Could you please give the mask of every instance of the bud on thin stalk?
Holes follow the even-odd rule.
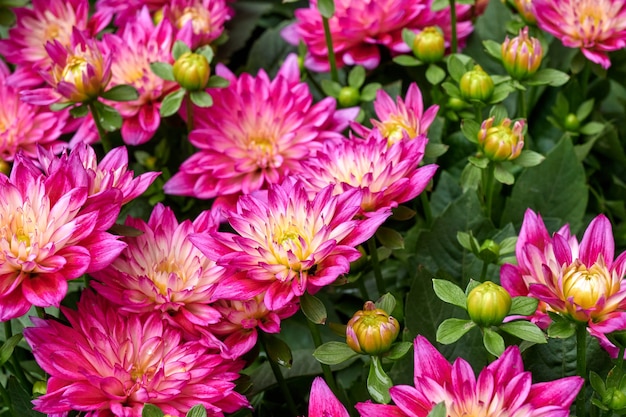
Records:
[[[495,326],[501,324],[509,312],[512,304],[512,299],[509,293],[502,287],[492,282],[487,281],[474,288],[469,294],[467,298],[467,305],[470,318],[477,324],[482,327]]]

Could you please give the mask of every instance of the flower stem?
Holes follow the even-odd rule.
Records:
[[[324,364],[320,363],[325,379],[328,385],[333,392],[337,393],[337,386],[335,382],[334,377],[331,370],[329,365]],[[309,328],[314,344],[316,348],[322,345],[322,341],[321,336],[319,329],[316,324],[311,321],[307,319],[307,324]]]
[[[455,0],[449,0],[450,6],[451,28],[451,53],[458,53],[457,27],[457,16],[456,11]]]
[[[265,339],[264,332],[258,332],[258,336],[262,346],[267,355],[268,360],[273,373],[282,392],[285,400],[292,416],[299,416],[299,414],[286,382],[283,376],[279,365],[269,355]]]
[[[482,182],[482,186],[484,197],[485,211],[487,218],[491,219],[493,199],[493,195],[495,178],[494,172],[495,170],[495,166],[493,162],[489,162],[487,168],[483,169]]]
[[[11,398],[6,388],[0,382],[0,395],[2,398],[2,403],[8,408],[10,412],[9,415],[14,415],[12,409]]]
[[[330,67],[331,79],[335,82],[339,82],[337,67],[336,58],[333,45],[332,36],[330,30],[329,19],[323,16],[322,17],[326,44],[328,51],[328,55]]]
[[[100,121],[100,115],[93,101],[88,105],[90,111],[96,127],[98,131],[99,137],[103,147],[106,154],[113,148],[108,138],[106,131],[102,125]]]
[[[527,114],[528,110],[527,109],[527,101],[526,92],[522,90],[518,91],[518,113],[520,118],[527,119],[528,115]]]
[[[483,263],[480,278],[480,282],[485,282],[488,269],[489,263],[485,261],[483,261]]]
[[[40,319],[45,319],[46,313],[44,308],[42,307],[37,306],[35,307],[37,315]]]
[[[585,394],[585,387],[587,378],[586,361],[586,344],[587,332],[586,323],[578,323],[576,329],[576,339],[577,361],[577,374],[584,379],[585,383],[581,389],[576,400],[576,417],[586,417]]]
[[[19,381],[23,388],[30,392],[32,389],[32,385],[27,379],[25,375],[17,357],[16,356],[14,351],[10,359],[13,369],[14,374]],[[8,340],[13,334],[11,320],[4,321],[5,338]]]
[[[193,115],[194,115],[193,108],[193,104],[190,98],[190,97],[189,93],[186,93],[186,107],[187,129],[187,133],[189,134],[193,129],[194,124],[194,120]]]
[[[426,222],[427,227],[430,227],[432,224],[432,211],[430,205],[430,201],[429,201],[425,191],[423,191],[420,195],[420,199]]]
[[[382,274],[376,245],[375,236],[372,236],[368,241],[368,248],[372,267],[376,282],[377,289],[379,293],[378,295],[379,297],[386,293],[386,288]]]

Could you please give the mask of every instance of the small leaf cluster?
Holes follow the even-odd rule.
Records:
[[[321,80],[321,86],[324,93],[328,96],[336,98],[340,106],[344,108],[358,105],[362,102],[370,102],[374,100],[376,96],[376,92],[382,87],[380,83],[372,83],[364,85],[366,77],[365,69],[361,66],[355,66],[349,71],[347,79],[347,85],[343,86],[337,82],[327,79]]]

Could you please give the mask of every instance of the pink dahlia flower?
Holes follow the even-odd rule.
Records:
[[[362,191],[361,207],[364,212],[373,212],[382,208],[392,208],[414,198],[423,191],[436,172],[437,166],[433,164],[420,167],[428,140],[423,134],[412,140],[401,140],[389,145],[387,138],[381,136],[377,131],[373,131],[367,139],[355,138],[350,140],[328,141],[322,151],[306,162],[303,177],[317,192],[330,184],[334,185],[334,193],[339,194],[354,187]]]
[[[212,300],[212,295],[222,274],[223,269],[207,258],[191,243],[188,237],[191,233],[214,232],[219,225],[210,212],[204,212],[193,223],[187,220],[179,224],[172,210],[159,204],[154,209],[147,224],[141,219],[127,218],[125,225],[138,229],[142,234],[136,237],[128,237],[123,240],[129,245],[110,266],[94,274],[94,278],[99,281],[92,284],[97,291],[112,302],[118,305],[118,309],[125,313],[141,313],[159,311],[163,318],[183,330],[185,334],[197,338],[201,336],[200,328],[216,322],[221,318],[220,312],[208,305]]]
[[[113,20],[115,25],[121,28],[134,21],[138,12],[147,7],[150,14],[157,12],[170,2],[170,0],[96,0],[96,11],[94,15],[107,23]]]
[[[436,404],[444,402],[449,417],[475,416],[490,417],[568,417],[570,407],[584,383],[583,379],[577,376],[563,378],[553,381],[533,384],[530,372],[525,372],[520,352],[517,346],[508,347],[501,356],[481,371],[477,379],[469,363],[459,357],[452,366],[423,336],[418,336],[414,342],[414,387],[405,385],[395,386],[390,389],[390,395],[396,405],[387,405],[368,403],[360,403],[356,405],[362,417],[392,416],[397,417],[426,417]]]
[[[329,186],[310,198],[302,182],[288,178],[281,184],[271,184],[265,199],[248,194],[239,198],[236,211],[227,214],[228,222],[238,234],[227,233],[199,234],[192,235],[190,239],[205,254],[230,270],[239,273],[225,278],[216,293],[220,298],[245,300],[266,291],[264,302],[269,309],[274,311],[282,308],[307,291],[312,294],[332,283],[341,275],[349,271],[350,263],[361,256],[355,246],[370,238],[390,214],[390,210],[381,210],[364,220],[353,219],[360,212],[361,190],[354,189],[337,196],[332,196],[333,186]]]
[[[309,402],[308,417],[349,417],[349,414],[342,403],[337,399],[322,377],[316,377],[312,383]]]
[[[116,217],[120,207],[114,203],[120,196],[116,189],[102,194],[102,200],[88,205],[88,193],[86,188],[61,182],[60,178],[46,177],[37,171],[31,161],[18,154],[10,178],[0,174],[0,322],[25,314],[32,305],[41,307],[58,306],[67,293],[67,281],[101,268],[112,261],[126,246],[115,237],[104,231],[99,223],[102,212],[111,213]]]
[[[171,22],[178,30],[176,38],[182,40],[193,49],[209,44],[220,37],[224,31],[224,25],[232,16],[232,12],[231,8],[227,6],[226,0],[171,0],[163,10],[163,17]]]
[[[167,20],[163,20],[155,27],[147,8],[145,6],[132,22],[115,34],[105,34],[103,48],[106,55],[110,54],[113,58],[111,68],[112,76],[110,86],[126,84],[135,87],[139,93],[139,99],[128,102],[117,102],[111,103],[120,113],[124,119],[121,130],[122,137],[125,143],[132,145],[138,145],[147,142],[154,134],[158,128],[161,120],[159,112],[162,99],[178,85],[174,82],[163,80],[151,71],[150,64],[154,62],[172,62],[171,51],[173,43],[173,29]]]
[[[301,83],[296,55],[288,57],[275,78],[272,82],[262,69],[256,77],[246,74],[237,78],[223,66],[218,65],[217,74],[230,80],[230,87],[211,90],[214,106],[196,111],[197,129],[190,133],[190,142],[200,150],[182,164],[179,171],[163,186],[166,193],[207,199],[219,196],[248,194],[260,189],[266,189],[268,184],[280,182],[285,176],[301,170],[301,163],[322,148],[323,140],[330,138],[343,138],[340,133],[357,114],[359,109],[336,110],[336,104],[333,98],[327,98],[315,104],[307,84]]]
[[[440,106],[435,105],[431,106],[424,113],[423,99],[419,88],[416,83],[412,83],[409,87],[405,99],[397,97],[395,102],[383,89],[378,90],[373,105],[378,119],[371,119],[372,126],[379,131],[388,140],[390,144],[403,139],[406,135],[409,139],[413,139],[421,135],[425,135],[436,116]],[[363,137],[367,137],[371,130],[357,123],[352,123],[351,126],[356,133]]]
[[[580,243],[571,233],[567,224],[551,237],[548,233],[541,216],[527,209],[516,247],[516,254],[518,265],[505,264],[501,269],[501,284],[513,296],[531,296],[540,300],[545,310],[557,312],[578,322],[586,322],[590,333],[598,338],[603,345],[613,354],[617,354],[617,349],[612,346],[605,335],[613,331],[626,329],[626,285],[623,280],[626,273],[626,251],[614,259],[615,252],[614,241],[610,221],[603,215],[599,215],[589,225]],[[541,320],[545,312],[538,310],[536,319]]]
[[[66,326],[57,321],[31,318],[35,326],[24,330],[24,337],[31,346],[36,360],[48,375],[47,393],[34,400],[35,410],[49,414],[64,415],[74,409],[93,417],[126,416],[140,417],[145,403],[156,405],[168,415],[182,417],[193,405],[202,404],[211,416],[221,416],[247,406],[247,399],[234,391],[234,381],[243,366],[242,362],[226,361],[218,355],[209,353],[199,342],[184,342],[179,331],[167,325],[158,313],[123,316],[115,306],[88,289],[83,294],[76,310],[62,309],[71,326]]]
[[[329,20],[329,24],[338,66],[351,65],[361,65],[368,69],[376,68],[380,61],[379,44],[396,53],[410,52],[410,47],[403,42],[401,34],[404,28],[419,31],[429,26],[440,26],[449,41],[450,30],[449,9],[437,12],[431,11],[432,0],[407,1],[403,0],[354,1],[348,0],[335,0],[335,13]],[[317,1],[311,0],[309,8],[295,10],[296,23],[287,27],[281,34],[290,43],[296,45],[302,40],[307,46],[308,54],[305,61],[307,66],[316,71],[329,71],[328,53],[324,33],[322,18],[318,10]],[[462,42],[472,31],[471,22],[462,20],[471,17],[470,6],[462,5],[456,7],[460,18],[457,27],[459,38]]]
[[[533,13],[539,27],[559,39],[567,47],[580,49],[587,59],[602,66],[606,70],[611,64],[607,52],[623,49],[626,45],[626,2],[622,0],[532,0]]]

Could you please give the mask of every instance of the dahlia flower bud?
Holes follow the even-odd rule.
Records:
[[[388,351],[400,332],[400,326],[398,321],[383,310],[377,308],[373,302],[367,301],[364,306],[363,310],[357,311],[348,323],[346,331],[347,343],[355,352],[373,355],[378,355]]]
[[[414,55],[421,61],[427,63],[432,63],[440,61],[443,57],[445,52],[445,40],[441,31],[437,27],[432,26],[424,28],[424,30],[415,36],[412,48]]]
[[[175,80],[179,83],[180,86],[189,91],[196,91],[203,90],[207,85],[210,75],[210,68],[209,63],[205,56],[191,52],[186,52],[179,57],[175,62],[173,66],[173,72]]]
[[[503,161],[516,159],[521,154],[524,144],[524,137],[523,132],[525,121],[516,121],[511,129],[512,122],[509,118],[505,118],[499,125],[493,126],[495,118],[491,117],[482,123],[478,136],[478,142],[482,151],[487,158],[493,161]]]
[[[602,403],[611,410],[617,411],[626,408],[626,393],[614,387],[609,387],[602,397]]]
[[[506,38],[501,47],[502,55],[502,63],[506,70],[514,79],[521,80],[531,76],[535,74],[541,64],[543,54],[543,50],[539,40],[528,35],[528,27],[524,27],[520,31],[518,36],[512,39]]]
[[[536,24],[536,18],[533,12],[532,7],[532,0],[513,0],[513,4],[515,8],[524,20],[525,21],[530,24]]]
[[[492,282],[487,281],[474,288],[469,294],[467,298],[467,302],[468,312],[471,320],[480,326],[484,327],[502,324],[503,320],[509,312],[512,304],[512,298],[506,289]]]
[[[339,91],[338,101],[341,107],[346,108],[344,107],[349,107],[356,106],[360,101],[360,94],[358,89],[354,87],[350,86],[345,86]]]
[[[472,100],[487,101],[493,93],[495,86],[493,79],[478,65],[475,65],[473,70],[466,72],[461,78],[459,85],[462,98],[466,100]]]
[[[46,381],[38,380],[33,384],[32,393],[34,397],[37,397],[43,395],[47,393],[47,383]]]
[[[573,113],[570,113],[565,117],[564,122],[564,126],[566,130],[575,132],[579,130],[581,125],[580,121],[577,116],[577,115]]]

